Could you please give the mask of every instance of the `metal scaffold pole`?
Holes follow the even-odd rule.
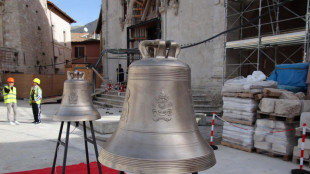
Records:
[[[304,57],[303,62],[308,62],[309,52],[309,0],[307,0],[307,7],[305,16],[306,20],[305,30],[305,34],[304,49]]]
[[[257,71],[259,70],[260,60],[260,54],[261,38],[261,18],[259,18],[258,23],[258,38],[257,53]],[[261,16],[262,6],[262,0],[259,0],[259,10],[258,8],[259,12],[259,16]]]
[[[224,52],[223,67],[222,81],[222,85],[224,85],[226,72],[226,45],[227,39],[227,35],[225,32],[224,37]],[[227,0],[224,0],[224,28],[226,31],[227,27]]]

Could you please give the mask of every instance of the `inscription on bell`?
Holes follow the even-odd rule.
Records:
[[[158,121],[162,119],[162,120],[166,121],[170,121],[172,118],[172,105],[173,107],[172,101],[171,103],[169,97],[162,89],[160,93],[157,98],[156,96],[154,99],[152,107],[153,105],[152,113],[153,111],[153,119],[154,121]]]
[[[69,104],[77,104],[78,98],[77,91],[73,89],[73,90],[70,91],[69,100]]]

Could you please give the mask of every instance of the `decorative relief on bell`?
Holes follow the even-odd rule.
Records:
[[[156,97],[154,98],[153,107],[152,112],[153,110],[153,119],[154,121],[158,121],[162,119],[162,120],[169,121],[172,119],[172,101],[171,103],[169,97],[162,89],[158,97],[156,99]]]
[[[129,111],[129,102],[130,94],[130,90],[131,89],[127,88],[126,95],[124,100],[123,109],[122,107],[122,112],[120,120],[122,121],[126,121],[127,123],[127,118]]]
[[[77,92],[76,89],[72,89],[70,92],[69,99],[69,104],[77,104],[78,98]]]

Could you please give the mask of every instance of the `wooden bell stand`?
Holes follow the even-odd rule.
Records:
[[[54,174],[57,156],[58,151],[59,147],[60,144],[64,146],[65,147],[64,152],[63,163],[62,174],[65,174],[66,163],[68,147],[69,140],[70,126],[70,121],[67,122],[67,127],[66,138],[65,142],[62,142],[61,139],[62,132],[64,123],[64,121],[62,121],[61,124],[57,142],[56,147],[53,163],[52,170],[51,174]],[[88,151],[88,142],[94,145],[95,153],[99,171],[100,174],[102,174],[101,165],[98,160],[98,151],[97,147],[96,142],[94,131],[92,121],[89,121],[90,125],[91,135],[92,133],[92,139],[87,138],[86,129],[86,123],[87,122],[83,121],[83,128],[84,136],[85,150],[86,154],[87,168],[88,174],[90,174],[89,156]]]

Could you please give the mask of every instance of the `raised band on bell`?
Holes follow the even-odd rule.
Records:
[[[216,161],[213,150],[204,140],[201,135],[195,122],[192,98],[191,95],[190,66],[176,59],[180,51],[180,46],[174,42],[155,40],[148,40],[140,43],[139,48],[142,55],[143,59],[133,62],[130,66],[125,100],[120,121],[117,129],[112,136],[104,146],[100,153],[99,158],[100,163],[108,167],[122,171],[131,172],[137,174],[147,173],[150,174],[170,174],[193,173],[207,169],[215,165]]]

